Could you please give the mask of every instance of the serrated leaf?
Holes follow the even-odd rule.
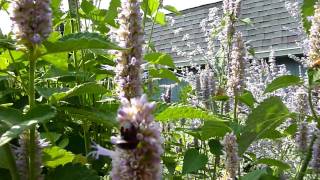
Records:
[[[121,1],[119,0],[111,0],[109,6],[109,8],[107,12],[106,18],[106,22],[110,25],[117,28],[119,26],[116,22],[116,19],[118,15],[118,9],[121,5]]]
[[[116,116],[116,112],[105,112],[97,110],[89,109],[90,108],[83,109],[79,108],[67,107],[61,107],[60,109],[65,111],[69,114],[70,114],[74,117],[88,121],[94,122],[105,126],[111,128],[117,125]]]
[[[282,88],[286,88],[290,86],[296,85],[300,85],[302,82],[298,76],[290,75],[284,75],[279,77],[274,80],[268,85],[267,86],[264,92],[265,93],[269,93],[277,90]]]
[[[65,92],[55,93],[52,96],[53,99],[57,101],[67,98],[68,98],[85,94],[104,94],[109,91],[104,87],[101,85],[94,82],[88,82],[90,83],[85,83],[77,86]]]
[[[304,29],[307,34],[311,33],[310,32],[311,24],[312,24],[308,19],[308,17],[310,17],[314,15],[314,10],[315,12],[314,6],[318,0],[303,0],[303,3],[301,9],[301,16]]]
[[[150,76],[154,78],[162,78],[171,80],[176,82],[180,82],[176,75],[171,71],[167,69],[163,68],[159,68],[161,69],[150,69],[149,72]]]
[[[180,106],[170,106],[158,114],[155,117],[157,121],[165,122],[170,121],[177,121],[183,119],[196,119],[211,120],[223,122],[225,121],[221,119],[221,118],[208,112],[198,108],[191,106],[182,105]]]
[[[75,156],[72,152],[67,151],[59,147],[55,146],[52,147],[43,149],[43,153],[42,160],[45,166],[51,168],[55,168],[60,165],[64,165],[68,163],[72,162]]]
[[[287,108],[283,103],[279,97],[270,97],[264,101],[258,106],[254,109],[252,111],[249,115],[245,125],[244,130],[238,141],[239,147],[239,153],[241,156],[254,141],[262,138],[264,134],[269,131],[273,131],[279,125],[290,116],[289,110]]]
[[[56,113],[56,109],[51,106],[45,105],[39,105],[41,106],[37,106],[30,111],[25,115],[23,117],[23,121],[20,123],[14,125],[8,130],[5,133],[1,135],[0,140],[0,146],[2,146],[5,144],[9,142],[13,139],[17,137],[24,131],[28,129],[29,129],[37,124],[42,123],[54,117]]]
[[[149,62],[155,64],[163,65],[168,66],[172,68],[175,68],[175,65],[172,58],[170,54],[164,53],[155,52],[153,53],[149,53],[144,56],[144,59]]]
[[[69,34],[54,42],[51,42],[47,41],[43,43],[45,47],[47,50],[46,54],[56,53],[63,52],[67,52],[86,49],[106,49],[121,50],[123,49],[113,43],[108,39],[101,35],[97,33],[93,33],[86,32],[82,33],[79,33]]]
[[[197,149],[188,149],[185,154],[184,157],[183,164],[183,168],[182,173],[185,174],[189,173],[196,172],[201,169],[204,168],[208,161],[208,157],[204,154],[200,154]]]
[[[225,134],[232,131],[232,130],[226,123],[219,121],[205,121],[203,126],[200,129],[196,130],[200,135],[201,136],[201,140],[206,140],[213,137],[221,137],[225,136]]]
[[[53,170],[48,173],[45,178],[45,180],[100,180],[100,178],[95,171],[83,165],[77,164],[72,164],[70,163],[63,166],[59,166]]]
[[[176,15],[181,15],[181,12],[177,10],[174,6],[168,5],[164,5],[166,6],[162,7],[170,12],[174,13]]]
[[[158,12],[155,18],[156,23],[157,23],[163,26],[166,25],[166,15],[162,12]]]
[[[282,170],[290,169],[290,165],[286,163],[279,160],[268,158],[263,158],[261,159],[260,159],[255,163],[260,164],[265,164],[269,166],[275,166]]]

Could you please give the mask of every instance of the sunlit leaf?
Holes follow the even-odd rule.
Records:
[[[64,165],[68,163],[72,162],[75,156],[74,154],[59,147],[55,146],[52,147],[43,149],[43,153],[42,160],[45,166],[47,167],[54,168],[60,165]]]
[[[164,5],[166,6],[162,7],[170,12],[174,13],[176,15],[181,15],[181,12],[177,10],[174,6],[168,5]]]

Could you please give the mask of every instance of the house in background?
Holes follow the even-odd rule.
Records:
[[[249,18],[253,25],[246,25],[243,23],[237,24],[237,31],[241,31],[246,42],[249,42],[249,45],[255,49],[256,58],[263,58],[267,59],[270,56],[271,46],[274,51],[277,63],[278,64],[285,64],[288,70],[293,74],[299,74],[299,64],[287,56],[290,54],[301,56],[303,52],[302,48],[299,47],[296,42],[302,38],[290,30],[296,30],[298,27],[300,22],[291,16],[285,6],[285,0],[242,0],[240,18],[242,19]],[[164,52],[171,54],[177,67],[183,67],[190,66],[190,60],[185,57],[177,55],[178,54],[171,49],[175,46],[185,52],[190,52],[194,50],[196,46],[199,46],[206,50],[207,44],[205,35],[200,26],[200,22],[204,19],[208,17],[209,9],[215,7],[219,8],[218,14],[222,14],[222,1],[217,2],[181,11],[182,15],[180,16],[176,16],[172,15],[175,23],[171,26],[169,24],[165,26],[155,25],[152,36],[153,42],[157,51]],[[203,59],[202,54],[198,54],[192,58],[195,63],[201,65],[206,63]],[[174,100],[177,100],[181,89],[181,83],[180,85],[172,89],[172,95]],[[146,32],[147,39],[151,31],[151,22],[146,27]],[[184,42],[183,37],[186,34],[189,34],[189,40]],[[161,80],[160,84],[171,84],[166,80]],[[181,33],[177,34],[173,32],[178,29],[182,29]],[[187,46],[187,42],[196,43],[190,47]],[[219,46],[214,49],[218,50]]]
[[[290,15],[285,7],[285,0],[242,0],[240,18],[243,19],[249,18],[253,25],[246,25],[243,23],[237,25],[237,30],[242,32],[245,40],[255,49],[256,55],[259,58],[269,58],[271,47],[275,52],[277,63],[286,64],[287,68],[294,74],[298,74],[299,65],[293,60],[288,58],[288,54],[300,55],[303,53],[301,48],[296,43],[299,39],[298,35],[288,29],[294,30],[298,28],[299,22]],[[165,52],[171,54],[177,66],[181,67],[190,65],[190,60],[178,55],[172,51],[172,47],[175,46],[185,52],[191,52],[198,45],[205,49],[206,49],[207,43],[203,32],[201,31],[200,22],[204,19],[208,17],[209,9],[215,7],[219,8],[220,14],[222,13],[222,0],[214,3],[201,6],[181,11],[182,15],[180,16],[172,16],[175,22],[173,26],[168,25],[166,26],[155,25],[152,37],[154,43],[157,50],[161,52]],[[189,38],[188,42],[193,42],[195,43],[191,48],[186,45],[187,41],[182,41],[184,34],[189,34]],[[193,61],[199,64],[204,64],[204,62],[201,54],[199,54],[194,57]],[[146,25],[146,36],[150,36],[151,24]],[[180,34],[175,34],[174,31],[181,28],[182,30]]]

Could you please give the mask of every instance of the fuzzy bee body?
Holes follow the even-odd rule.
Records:
[[[126,122],[124,123],[123,123],[120,130],[121,134],[121,138],[115,141],[115,144],[120,148],[126,150],[132,150],[136,148],[139,143],[139,141],[137,138],[138,128],[134,126],[131,122]]]

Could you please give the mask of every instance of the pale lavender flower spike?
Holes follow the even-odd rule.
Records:
[[[17,39],[27,46],[30,46],[42,43],[45,39],[49,37],[49,36],[52,31],[52,13],[50,5],[51,0],[16,0],[12,19],[15,23],[18,29],[17,35]]]

